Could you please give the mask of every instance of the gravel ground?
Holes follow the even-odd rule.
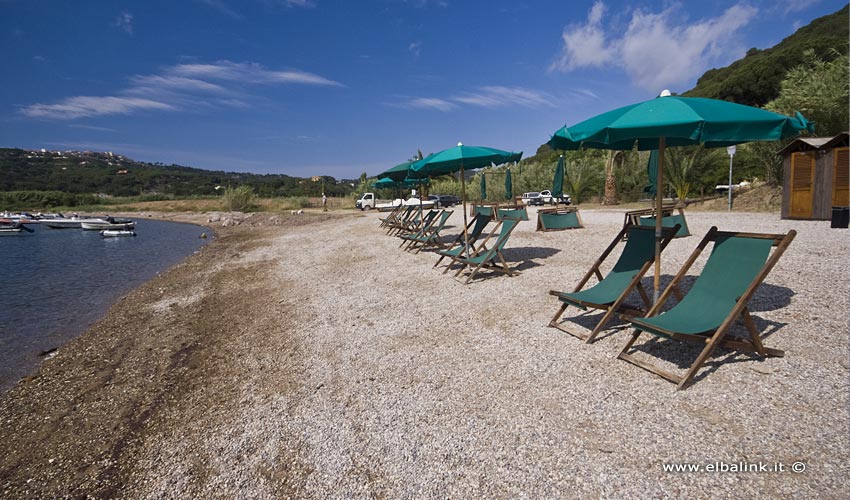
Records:
[[[534,216],[515,230],[504,255],[522,272],[517,277],[486,276],[466,286],[433,268],[434,253],[411,254],[398,249],[399,240],[378,229],[377,213],[355,216],[309,214],[220,228],[217,240],[186,262],[127,296],[100,322],[0,399],[0,439],[9,449],[0,459],[0,493],[7,496],[314,498],[793,497],[847,498],[850,449],[848,410],[848,231],[829,229],[829,222],[781,221],[776,214],[688,213],[692,237],[674,240],[663,255],[664,273],[669,280],[712,224],[724,230],[799,233],[750,305],[767,346],[785,350],[786,357],[763,359],[718,349],[689,389],[678,392],[674,385],[615,357],[627,338],[623,329],[609,329],[591,346],[546,325],[559,306],[547,290],[571,290],[622,226],[622,211],[581,211],[586,229],[536,233]],[[664,472],[664,464],[715,464],[805,464],[805,472]],[[697,347],[662,346],[640,354],[681,373],[699,351]],[[463,224],[457,209],[446,232],[457,233]],[[579,325],[592,325],[598,312],[578,318]]]

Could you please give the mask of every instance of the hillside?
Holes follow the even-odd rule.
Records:
[[[216,193],[216,187],[251,185],[259,196],[320,196],[323,188],[329,196],[343,196],[351,193],[353,181],[338,181],[332,177],[299,178],[281,174],[259,174],[213,171],[175,165],[139,162],[120,155],[86,151],[31,151],[19,149],[0,149],[0,191],[22,191],[26,190],[57,191],[68,193],[100,193],[113,196],[128,196],[151,194],[182,196],[211,195]]]
[[[699,79],[696,86],[682,95],[694,97],[706,97],[731,101],[752,106],[762,106],[778,96],[781,82],[788,70],[802,63],[803,52],[808,49],[813,49],[818,56],[827,61],[835,58],[834,49],[847,56],[849,32],[848,27],[848,5],[844,8],[830,15],[816,19],[772,47],[764,50],[750,49],[745,57],[723,68],[709,70]]]

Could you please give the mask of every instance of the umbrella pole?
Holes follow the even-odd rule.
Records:
[[[660,285],[661,265],[660,255],[661,251],[662,227],[662,210],[663,192],[662,185],[664,162],[664,158],[666,146],[665,137],[660,137],[658,148],[658,166],[656,176],[655,237],[654,283],[653,306],[658,302]]]
[[[465,180],[465,175],[462,160],[460,170],[462,190],[463,222],[464,220],[464,242],[466,257],[469,258],[469,251],[468,228],[466,203]]]

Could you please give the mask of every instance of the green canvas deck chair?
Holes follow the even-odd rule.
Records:
[[[436,216],[440,211],[430,210],[422,219],[420,227],[409,232],[399,233],[398,236],[402,240],[398,248],[402,248],[409,243],[410,239],[424,235],[432,226],[436,222],[437,218]]]
[[[488,213],[477,213],[468,224],[465,232],[461,232],[446,250],[438,250],[439,258],[433,267],[437,267],[444,258],[449,257],[450,261],[443,274],[445,274],[457,258],[464,253],[467,246],[464,242],[467,234],[469,240],[468,245],[470,254],[474,254],[476,250],[476,242],[480,237],[487,225],[493,220],[492,211],[488,211]]]
[[[584,227],[579,213],[577,208],[572,207],[562,208],[542,209],[538,210],[537,226],[536,230],[545,232],[552,231],[557,231]]]
[[[512,276],[519,273],[509,267],[503,255],[502,251],[512,232],[519,225],[520,219],[506,218],[501,220],[501,224],[496,226],[481,243],[474,254],[468,257],[461,255],[455,260],[462,265],[455,274],[456,278],[469,266],[470,272],[464,284],[468,284],[484,266],[491,270]],[[499,230],[498,235],[488,249],[487,244]]]
[[[402,205],[397,206],[399,207],[394,207],[390,213],[385,217],[379,218],[380,223],[379,227],[385,227],[389,224],[398,220],[400,216],[404,211],[405,207]]]
[[[717,346],[745,352],[757,353],[762,356],[784,356],[783,351],[765,347],[751,317],[747,306],[758,287],[762,283],[796,235],[794,229],[785,234],[761,234],[719,231],[713,226],[686,262],[645,318],[634,318],[630,320],[635,329],[618,357],[676,383],[681,390],[689,383]],[[664,338],[704,344],[704,348],[683,376],[670,373],[627,353],[643,332]],[[658,314],[672,293],[677,293],[680,282],[694,262],[709,243],[713,243],[712,251],[701,273],[688,292],[672,309]],[[749,333],[750,340],[740,338],[726,339],[729,329],[740,317]]]
[[[421,207],[417,207],[414,211],[415,215],[399,227],[395,234],[397,236],[413,233],[419,230],[430,222],[440,212],[437,210],[429,210],[426,212]]]
[[[684,211],[681,207],[676,208],[676,205],[669,204],[662,206],[662,227],[672,227],[678,223],[680,227],[679,231],[676,235],[677,238],[690,236]],[[655,226],[655,207],[651,208],[628,211],[625,214],[624,228],[628,225],[635,225],[653,227]],[[678,214],[674,213],[678,210]]]
[[[508,218],[512,219],[516,219],[524,221],[528,221],[529,219],[527,210],[525,206],[520,207],[513,207],[501,208],[497,209],[497,220],[502,220]]]
[[[391,234],[397,230],[401,227],[403,227],[406,222],[414,217],[415,217],[415,212],[417,207],[410,205],[412,206],[406,206],[400,214],[394,219],[387,218],[387,234]]]
[[[417,254],[424,248],[428,246],[441,246],[437,240],[448,219],[454,212],[450,210],[444,210],[434,220],[415,235],[401,236],[405,241],[402,243],[407,245],[404,249],[408,251],[415,249]]]
[[[629,225],[621,230],[571,293],[550,290],[549,294],[558,297],[562,304],[548,325],[587,342],[591,343],[613,317],[616,313],[628,316],[643,316],[651,306],[649,297],[640,282],[644,274],[650,269],[655,259],[655,229]],[[605,310],[604,314],[588,336],[566,328],[558,321],[569,305],[583,310],[594,309]],[[610,272],[603,278],[599,268],[616,246],[625,240],[622,252]],[[644,305],[643,310],[624,304],[630,293],[636,288]],[[662,228],[661,251],[670,243],[679,227]],[[599,281],[595,286],[583,289],[593,275]]]
[[[499,203],[492,203],[481,202],[470,205],[470,212],[469,216],[472,217],[479,214],[484,215],[489,215],[492,219],[496,220],[496,210]]]

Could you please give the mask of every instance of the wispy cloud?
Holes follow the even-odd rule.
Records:
[[[316,0],[263,0],[267,3],[275,5],[279,5],[288,8],[314,8],[317,4]]]
[[[69,124],[68,127],[73,128],[91,130],[102,132],[117,132],[117,130],[115,129],[104,127],[80,124]]]
[[[617,67],[624,69],[634,83],[643,88],[654,91],[689,83],[714,64],[727,62],[741,55],[745,49],[737,44],[736,33],[754,19],[757,9],[746,4],[733,5],[718,16],[688,23],[678,3],[656,14],[635,9],[624,33],[611,36],[613,29],[602,25],[606,8],[603,2],[598,1],[592,6],[585,24],[567,26],[562,33],[562,50],[550,67],[551,71],[569,72],[580,68]]]
[[[132,35],[134,30],[133,25],[133,14],[126,12],[124,12],[117,17],[113,24],[120,29],[126,32],[127,34]]]
[[[242,17],[240,14],[233,10],[222,0],[195,0],[210,7],[214,9],[227,16],[231,17],[235,19],[241,19]]]
[[[778,6],[783,9],[784,13],[787,14],[794,12],[799,12],[807,9],[819,3],[822,0],[781,0]]]
[[[492,86],[484,86],[472,91],[462,92],[455,96],[446,98],[428,97],[418,97],[406,99],[391,105],[398,107],[414,109],[431,109],[445,112],[453,110],[463,106],[472,106],[486,108],[497,108],[515,106],[534,108],[551,105],[553,98],[547,94],[520,87]]]
[[[24,115],[34,118],[52,118],[71,119],[118,114],[130,114],[137,111],[146,110],[174,110],[173,105],[148,99],[133,97],[107,96],[77,96],[65,99],[55,104],[35,104],[22,109]]]
[[[420,41],[415,41],[410,43],[408,47],[408,51],[412,53],[415,57],[419,57],[421,52],[422,42]]]
[[[450,111],[458,106],[447,100],[438,98],[428,98],[421,97],[417,98],[413,98],[399,105],[402,107],[421,109],[433,109],[441,111]]]
[[[109,96],[80,96],[70,97],[53,104],[38,103],[23,107],[20,112],[24,115],[33,118],[66,120],[116,114],[130,114],[143,111],[174,111],[184,109],[213,108],[229,107],[234,108],[250,108],[251,85],[298,85],[332,87],[344,87],[340,83],[316,74],[294,69],[272,70],[255,63],[238,63],[227,61],[220,61],[212,64],[180,64],[164,68],[161,73],[150,75],[136,75],[129,78],[130,85]]]

